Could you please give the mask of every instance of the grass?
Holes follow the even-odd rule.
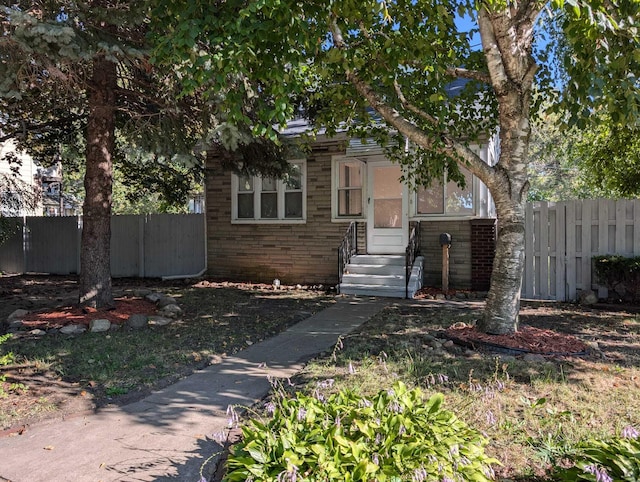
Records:
[[[54,335],[6,340],[0,347],[0,353],[13,353],[13,364],[30,367],[28,370],[8,372],[4,397],[0,402],[0,423],[5,427],[21,423],[22,419],[48,412],[55,412],[55,404],[51,402],[56,396],[71,397],[81,394],[92,399],[93,404],[100,406],[111,403],[131,401],[152,389],[168,384],[198,368],[217,362],[225,354],[230,354],[277,333],[327,306],[334,300],[321,292],[302,290],[275,291],[250,287],[222,287],[206,284],[163,286],[162,291],[176,298],[184,311],[182,320],[166,326],[133,331],[122,328],[108,333],[86,333],[76,336]],[[58,385],[62,386],[58,393],[41,397],[39,387],[47,382],[35,384],[33,376],[48,378],[51,391]],[[22,383],[26,390],[10,390],[9,383]],[[28,410],[13,410],[18,405],[32,407]]]
[[[323,380],[334,379],[332,390],[353,389],[366,396],[392,385],[398,379],[410,386],[418,386],[428,395],[434,392],[444,392],[447,406],[471,426],[484,432],[491,441],[486,451],[504,464],[495,471],[501,478],[528,479],[544,477],[552,461],[560,459],[567,447],[590,437],[605,437],[619,434],[627,424],[640,428],[640,339],[637,328],[640,322],[639,315],[590,313],[570,306],[544,310],[537,315],[546,321],[581,319],[580,324],[570,324],[585,340],[596,336],[604,347],[610,347],[613,360],[586,358],[559,358],[530,363],[518,358],[466,352],[458,347],[442,350],[433,340],[441,331],[457,321],[470,321],[479,314],[475,311],[443,308],[431,309],[418,305],[398,304],[383,311],[363,326],[360,331],[346,337],[334,355],[314,360],[297,379],[298,389],[311,393]],[[535,324],[535,314],[526,321]]]

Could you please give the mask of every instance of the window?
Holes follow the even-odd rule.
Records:
[[[455,182],[435,183],[426,188],[422,187],[418,189],[416,197],[416,211],[418,215],[470,215],[474,214],[473,195],[473,190],[474,176],[467,170],[461,167],[461,172],[465,176],[466,184],[465,188],[461,189]]]
[[[306,190],[305,175],[305,163],[301,161],[291,162],[291,171],[284,179],[264,178],[257,176],[239,176],[233,175],[232,182],[232,219],[238,221],[266,221],[303,221],[305,217],[305,194]]]
[[[335,182],[337,198],[336,217],[340,218],[359,217],[363,216],[363,163],[359,160],[353,159],[338,160],[335,164]]]

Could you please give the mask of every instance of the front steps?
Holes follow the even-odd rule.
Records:
[[[344,294],[401,298],[405,298],[406,294],[405,283],[405,255],[357,255],[352,257],[350,262],[346,267],[342,282],[339,286],[339,292]],[[419,257],[415,260],[411,275],[408,294],[410,299],[422,286],[422,276],[424,261],[424,257]]]

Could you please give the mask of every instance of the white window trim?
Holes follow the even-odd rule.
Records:
[[[339,222],[360,221],[366,219],[367,197],[366,177],[367,175],[367,163],[358,158],[351,156],[332,156],[331,173],[331,222]],[[362,208],[362,212],[360,215],[338,216],[338,200],[339,174],[338,163],[344,161],[354,161],[354,160],[362,162],[361,176]]]
[[[285,192],[286,194],[285,182],[281,179],[277,179],[278,213],[278,217],[266,219],[256,218],[238,218],[238,204],[239,182],[239,176],[235,174],[231,174],[231,224],[302,224],[306,223],[307,215],[307,168],[306,159],[293,159],[288,161],[291,164],[301,164],[302,208],[302,218],[285,218]],[[262,176],[254,176],[254,188],[253,192],[254,196],[254,215],[261,212],[260,206],[262,183]]]
[[[418,192],[417,190],[413,191],[410,197],[410,204],[411,219],[421,220],[428,219],[448,220],[473,219],[478,218],[479,191],[479,180],[476,176],[472,174],[472,181],[471,185],[473,206],[472,208],[472,212],[466,212],[458,214],[454,213],[418,213],[418,204],[417,200]],[[444,188],[447,185],[448,181],[443,180],[443,189],[442,193],[444,197]]]

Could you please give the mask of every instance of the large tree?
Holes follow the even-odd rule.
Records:
[[[416,148],[407,156],[401,148],[394,155],[408,166],[417,183],[427,183],[447,170],[448,178],[461,181],[457,165],[463,165],[487,185],[495,202],[499,231],[491,285],[480,329],[493,334],[517,331],[521,281],[524,264],[524,214],[528,188],[530,120],[543,98],[555,87],[562,88],[561,99],[567,102],[567,121],[587,125],[592,108],[600,108],[612,113],[614,121],[637,124],[640,101],[637,74],[640,70],[638,0],[520,0],[480,0],[474,3],[461,0],[239,0],[214,2],[201,0],[161,0],[156,15],[162,30],[158,56],[179,66],[197,85],[208,84],[218,90],[233,86],[224,100],[231,121],[262,134],[275,133],[274,125],[284,125],[303,105],[316,122],[334,132],[338,128],[357,128],[363,136],[375,136],[382,144],[403,146],[404,142],[389,142],[393,136],[409,139]],[[497,131],[502,152],[496,165],[488,166],[467,146]],[[536,36],[543,35],[550,46],[558,46],[553,57],[535,45]],[[475,31],[457,28],[459,18],[470,17]],[[253,116],[246,113],[246,99],[251,99]],[[389,128],[378,129],[380,117]],[[550,29],[542,29],[537,22],[546,22]],[[554,66],[561,77],[553,79]]]
[[[151,46],[147,36],[150,8],[155,2],[144,0],[88,0],[16,1],[0,6],[0,127],[3,137],[13,139],[37,159],[51,159],[58,150],[68,152],[82,150],[85,163],[83,218],[79,303],[83,305],[107,307],[113,303],[110,269],[110,228],[112,204],[113,162],[119,157],[124,170],[133,178],[158,181],[171,196],[182,192],[202,170],[205,150],[213,144],[241,149],[256,142],[245,132],[223,128],[214,96],[201,96],[195,88],[187,95],[181,95],[183,80],[171,66],[160,69],[150,63]],[[278,173],[286,165],[278,149],[263,149],[264,164],[242,162],[243,155],[229,156],[239,170],[266,167]]]
[[[640,198],[640,136],[634,127],[613,123],[608,116],[600,116],[597,124],[587,129],[581,129],[576,126],[569,128],[563,128],[557,124],[557,114],[542,114],[532,125],[532,135],[529,154],[531,160],[529,168],[531,185],[528,196],[530,201],[551,201],[555,202],[579,199],[610,198]]]

